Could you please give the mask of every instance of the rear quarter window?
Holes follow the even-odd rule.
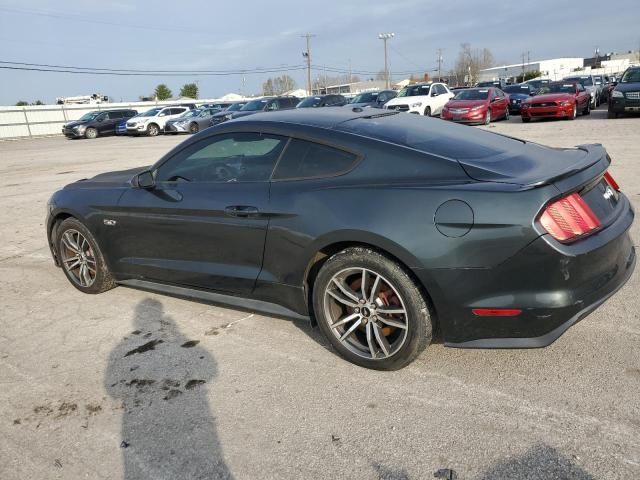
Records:
[[[273,176],[273,180],[305,179],[334,176],[345,173],[353,167],[357,160],[357,155],[331,147],[298,139],[292,139],[279,162]]]

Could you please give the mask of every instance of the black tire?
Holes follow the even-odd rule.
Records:
[[[572,115],[569,117],[568,118],[567,116],[568,120],[575,120],[577,116],[577,105],[574,103],[572,111]]]
[[[492,119],[491,118],[491,112],[490,108],[487,108],[487,111],[485,116],[484,125],[488,125],[490,124]]]
[[[159,135],[160,131],[160,129],[158,125],[154,123],[151,123],[147,128],[147,135],[153,137]]]
[[[508,108],[507,108],[505,112],[504,119],[504,120],[508,121],[510,118],[510,112]]]
[[[587,104],[585,108],[582,113],[584,114],[582,115],[590,115],[591,111],[590,101],[589,103],[588,101]]]
[[[522,122],[525,123],[529,123],[531,119],[529,118],[521,117]]]
[[[73,286],[84,293],[91,294],[95,294],[102,293],[115,287],[116,283],[108,269],[103,255],[94,237],[91,233],[80,221],[73,217],[69,217],[60,223],[55,230],[56,236],[55,240],[58,258],[65,276]],[[62,239],[66,232],[70,234],[77,232],[85,238],[90,248],[94,260],[95,268],[95,275],[91,284],[87,286],[79,284],[77,278],[66,268],[64,259],[66,250],[65,244]]]
[[[618,117],[618,113],[614,112],[608,111],[607,116],[608,119],[617,119]]]
[[[194,122],[190,124],[189,129],[189,133],[194,134],[198,133],[199,131],[199,125],[196,123]]]
[[[429,117],[431,116],[431,107],[427,106],[424,112],[424,116]]]
[[[430,344],[432,336],[432,322],[427,304],[420,290],[404,268],[389,258],[371,249],[362,247],[350,247],[332,256],[321,268],[313,285],[313,303],[315,316],[320,329],[324,335],[341,356],[359,366],[379,370],[397,370],[409,364]],[[406,313],[397,323],[403,322],[407,328],[400,329],[388,328],[386,333],[382,322],[375,316],[376,312],[369,319],[370,326],[361,324],[351,335],[356,336],[355,342],[363,343],[362,338],[371,330],[378,330],[384,338],[384,343],[389,339],[392,343],[386,345],[394,351],[388,356],[383,356],[382,342],[377,340],[372,351],[370,342],[367,350],[360,350],[361,354],[354,353],[355,348],[345,346],[352,338],[348,336],[345,344],[337,337],[345,332],[330,328],[334,323],[330,313],[331,308],[345,309],[336,315],[352,315],[354,310],[337,302],[331,303],[333,298],[326,293],[328,289],[335,289],[332,278],[351,269],[357,272],[365,269],[369,271],[370,290],[377,284],[373,279],[377,276],[382,279],[377,283],[380,294],[369,291],[373,302],[378,304],[378,308],[389,307],[390,303],[382,306],[381,302],[383,285],[391,286],[398,295]],[[363,305],[361,314],[363,318],[366,305]],[[378,350],[378,354],[372,355],[368,352]],[[347,329],[348,323],[339,328]]]
[[[97,129],[93,127],[90,127],[86,129],[85,134],[85,138],[90,139],[94,139],[98,137],[98,133]]]

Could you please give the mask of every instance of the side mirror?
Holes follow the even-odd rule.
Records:
[[[142,172],[137,175],[134,180],[134,185],[139,188],[146,189],[153,189],[155,186],[155,180],[153,174],[151,170],[146,171]]]

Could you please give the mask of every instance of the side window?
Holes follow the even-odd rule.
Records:
[[[124,117],[127,118],[131,118],[137,115],[136,111],[130,110],[126,112],[125,111]]]
[[[278,100],[276,99],[269,101],[265,109],[267,111],[269,111],[278,110],[279,108]]]
[[[109,115],[108,112],[102,112],[96,117],[96,121],[104,121],[109,119]]]
[[[109,118],[112,119],[119,119],[123,118],[123,112],[121,111],[114,111],[109,113]]]
[[[187,109],[185,108],[172,108],[171,111],[171,115],[175,115],[184,113]]]
[[[278,164],[273,176],[274,180],[310,178],[331,176],[346,172],[352,167],[357,158],[355,155],[327,146],[297,139],[292,139],[284,154]]]
[[[286,137],[243,132],[218,135],[198,142],[180,151],[160,166],[156,172],[156,182],[214,182],[218,183],[233,182],[266,181],[270,178],[274,167],[287,141]]]

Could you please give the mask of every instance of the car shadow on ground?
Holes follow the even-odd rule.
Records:
[[[183,335],[173,319],[164,313],[162,302],[148,298],[137,305],[134,313],[131,332],[111,352],[104,380],[106,389],[113,398],[121,401],[122,423],[122,435],[120,447],[123,458],[123,479],[128,480],[147,478],[204,478],[229,479],[233,477],[225,463],[209,401],[213,398],[208,390],[215,378],[217,370],[215,358],[205,349],[197,346],[198,342]]]

